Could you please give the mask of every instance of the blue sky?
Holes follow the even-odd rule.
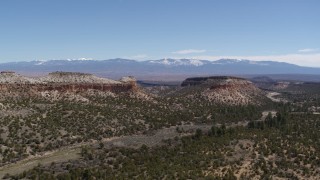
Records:
[[[320,66],[320,0],[270,0],[266,1],[258,0],[175,0],[56,0],[52,1],[38,0],[0,0],[0,62],[31,60],[66,59],[76,59],[80,58],[95,59],[126,58],[142,60],[166,58],[193,58],[213,60],[221,58],[231,58],[259,60],[274,60],[288,62],[308,66]]]

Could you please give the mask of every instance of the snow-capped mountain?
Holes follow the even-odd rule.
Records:
[[[182,66],[180,65],[187,66],[202,66],[206,64],[210,63],[210,61],[201,60],[193,59],[170,59],[164,58],[166,59],[158,60],[151,60],[146,62],[152,63],[165,65],[178,66]]]
[[[271,63],[278,63],[280,62],[266,61],[256,61],[240,59],[222,59],[214,61],[203,60],[193,59],[170,59],[164,58],[166,59],[156,60],[151,60],[146,62],[152,63],[165,65],[170,66],[196,66],[213,65],[211,64],[219,65],[242,64],[252,64],[262,66],[268,66],[273,64]]]
[[[138,61],[134,60],[124,59],[96,60],[59,60],[11,62],[0,64],[0,70],[4,71],[5,70],[15,71],[22,74],[29,75],[43,75],[55,71],[62,71],[83,72],[92,73],[104,77],[117,78],[130,75],[135,76],[139,79],[143,78],[143,79],[158,77],[158,79],[175,76],[183,78],[192,76],[213,75],[248,75],[252,74],[256,75],[267,74],[316,74],[320,75],[320,68],[303,67],[287,63],[272,61],[258,61],[235,59],[222,59],[214,61],[191,59],[169,59],[166,58],[158,60]]]

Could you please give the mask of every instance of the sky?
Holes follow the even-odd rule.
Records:
[[[145,60],[165,58],[190,58],[212,60],[223,58],[229,58],[259,60],[270,60],[286,62],[305,66],[320,67],[320,0],[220,0],[83,0],[0,0],[0,62],[60,59],[95,59],[102,60],[114,58],[124,58],[140,60]]]

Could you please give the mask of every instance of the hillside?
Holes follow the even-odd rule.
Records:
[[[180,124],[208,123],[217,122],[231,123],[246,120],[257,119],[262,115],[258,107],[243,105],[241,111],[237,111],[237,106],[227,103],[222,107],[213,102],[200,103],[203,99],[185,99],[182,91],[177,91],[175,96],[159,96],[155,94],[145,93],[143,88],[139,87],[133,77],[124,77],[117,81],[104,78],[100,78],[90,74],[69,72],[55,72],[43,77],[32,78],[23,76],[13,72],[2,72],[0,76],[0,146],[6,153],[0,153],[0,166],[6,165],[28,157],[39,156],[46,152],[69,146],[98,141],[108,138],[129,135],[147,133],[151,131]],[[221,111],[227,107],[228,111]],[[185,86],[184,90],[190,88]],[[232,114],[227,112],[232,110]],[[237,118],[232,117],[236,114]]]
[[[203,77],[189,78],[182,82],[181,86],[184,87],[181,91],[182,91],[184,95],[188,98],[194,98],[200,96],[205,99],[212,102],[219,104],[230,105],[236,105],[261,104],[262,97],[264,96],[262,91],[256,87],[253,83],[245,79],[236,77],[226,76],[214,76],[210,77]]]
[[[0,76],[1,81],[0,116],[0,178],[4,177],[14,179],[66,179],[70,177],[86,179],[88,173],[98,179],[110,179],[139,177],[146,179],[153,179],[157,177],[184,178],[195,179],[208,176],[223,178],[245,177],[250,179],[277,178],[285,178],[318,179],[319,142],[317,143],[319,103],[319,84],[309,83],[289,83],[287,88],[268,89],[279,101],[272,101],[267,99],[264,91],[259,89],[251,82],[245,79],[231,76],[216,76],[188,78],[179,86],[171,84],[159,84],[155,86],[149,84],[141,88],[133,77],[125,77],[116,81],[84,73],[64,72],[55,72],[43,77],[30,78],[11,72],[2,72]],[[269,78],[254,78],[258,82],[276,84]],[[288,105],[280,100],[285,98]],[[311,171],[305,171],[308,166]],[[288,146],[295,143],[294,147]]]

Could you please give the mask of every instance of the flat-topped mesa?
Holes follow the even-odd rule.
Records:
[[[228,76],[211,76],[209,77],[200,77],[188,78],[184,81],[183,81],[181,85],[182,87],[189,86],[200,86],[198,85],[206,86],[210,86],[211,89],[221,88],[225,88],[233,86],[243,86],[250,85],[253,83],[243,78]]]
[[[105,84],[121,84],[121,82],[119,81],[115,81],[110,79],[97,77],[91,74],[86,73],[72,72],[52,72],[54,73],[49,73],[48,76],[43,77],[39,78],[40,81],[44,83],[66,83],[70,84],[71,83],[75,83],[79,84],[80,83]]]
[[[55,71],[57,72],[53,72],[49,73],[49,75],[56,76],[66,76],[70,75],[81,76],[88,76],[93,75],[89,73],[75,72],[69,72],[59,71]]]
[[[188,78],[180,85],[184,87],[183,89],[189,89],[190,94],[185,97],[193,97],[194,94],[197,93],[202,97],[210,101],[218,104],[237,105],[260,104],[259,96],[262,96],[261,90],[255,87],[253,83],[245,79],[236,77],[228,76],[213,76],[209,77],[202,77]]]
[[[0,74],[0,84],[34,84],[39,83],[39,81],[33,78],[31,78],[25,77],[15,73],[16,72],[10,71],[2,71]]]
[[[137,87],[136,80],[132,77],[125,77],[118,81],[112,80],[110,79],[97,77],[91,74],[86,73],[70,72],[57,72],[49,73],[46,77],[31,78],[25,77],[17,74],[13,72],[2,72],[0,75],[0,90],[7,90],[11,92],[16,90],[31,91],[48,91],[71,92],[81,92],[86,91],[92,89],[92,90],[107,91],[115,93],[125,92],[132,91],[136,91]]]
[[[1,71],[1,74],[15,74],[15,72],[13,71]]]

